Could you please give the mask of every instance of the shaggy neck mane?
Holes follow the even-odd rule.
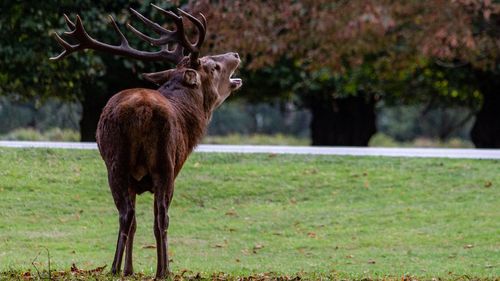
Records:
[[[187,145],[190,152],[200,142],[207,128],[210,116],[205,110],[203,96],[200,89],[192,89],[185,86],[182,83],[179,79],[173,78],[160,87],[158,91],[169,100],[172,106],[174,107],[177,114],[176,118],[180,129],[186,132],[182,135],[189,137],[187,139]]]

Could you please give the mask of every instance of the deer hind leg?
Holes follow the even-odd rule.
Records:
[[[154,213],[155,217],[154,228],[154,232],[156,240],[157,250],[157,265],[156,278],[165,278],[170,273],[169,269],[167,232],[169,223],[168,209],[172,198],[173,190],[173,178],[170,178],[166,179],[154,178],[153,180],[155,193],[154,204]]]
[[[132,275],[133,273],[133,261],[132,257],[133,247],[134,236],[136,231],[136,218],[134,214],[132,221],[128,234],[128,237],[126,243],[124,273],[125,276]],[[132,205],[133,205],[135,210],[135,203],[136,195],[134,192],[130,192],[130,196],[132,201]]]
[[[127,244],[127,239],[131,229],[133,222],[135,219],[135,210],[134,201],[129,191],[130,183],[127,176],[121,173],[114,173],[108,176],[109,183],[115,204],[119,213],[119,229],[115,254],[111,270],[114,275],[120,272],[122,259],[126,244]],[[131,243],[129,248],[132,248]]]

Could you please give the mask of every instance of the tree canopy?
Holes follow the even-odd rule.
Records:
[[[468,64],[473,69],[497,71],[499,67],[500,33],[500,3],[480,0],[442,0],[422,1],[360,0],[342,1],[311,0],[259,1],[204,1],[193,3],[193,9],[208,12],[211,29],[218,31],[211,37],[213,50],[239,50],[247,59],[249,69],[259,70],[269,68],[288,60],[288,65],[295,66],[324,81],[334,78],[343,93],[352,92],[355,87],[378,89],[397,94],[403,89],[408,95],[407,82],[423,87],[432,86],[435,93],[442,95],[444,87],[449,93],[448,100],[466,92],[470,98],[478,98],[473,89],[461,87],[463,81],[443,81],[447,73],[454,72],[447,79],[453,80],[457,72],[444,69]],[[457,100],[464,101],[463,95]]]
[[[309,106],[313,103],[329,103],[335,98],[362,97],[371,102],[382,99],[387,103],[428,103],[432,105],[458,105],[478,108],[484,98],[484,91],[496,88],[481,85],[500,74],[500,0],[412,0],[404,1],[382,0],[335,0],[227,1],[200,0],[196,1],[171,1],[157,4],[167,9],[180,5],[193,13],[200,11],[206,15],[209,23],[209,34],[202,53],[214,53],[237,50],[244,59],[242,73],[246,81],[243,96],[251,100],[283,99]],[[140,85],[138,74],[146,68],[148,72],[167,67],[157,64],[148,64],[93,52],[74,54],[60,62],[52,62],[47,59],[62,51],[52,36],[53,32],[63,33],[65,26],[62,14],[67,13],[72,19],[76,13],[80,14],[89,33],[105,42],[118,43],[118,38],[106,18],[111,13],[133,45],[146,50],[152,48],[127,32],[123,25],[130,21],[127,7],[133,7],[161,24],[165,19],[149,7],[150,1],[92,1],[49,0],[45,1],[30,1],[29,5],[20,1],[5,1],[0,4],[4,17],[0,18],[0,95],[7,95],[16,99],[34,99],[42,101],[49,97],[71,100],[88,101],[93,98],[103,97],[103,102],[113,93],[122,88]],[[98,108],[92,115],[98,115],[102,102],[95,104],[83,104],[84,115],[91,108]]]
[[[5,1],[0,4],[3,15],[0,20],[0,95],[7,95],[20,99],[38,99],[43,100],[49,97],[56,97],[66,100],[82,100],[85,91],[89,91],[89,85],[104,92],[109,80],[118,80],[127,73],[132,72],[137,74],[144,67],[143,63],[96,52],[89,51],[74,54],[61,61],[50,61],[49,57],[55,56],[62,51],[54,38],[54,33],[62,34],[66,27],[63,16],[64,13],[74,20],[76,13],[80,15],[88,32],[100,40],[114,44],[118,43],[119,39],[109,23],[108,15],[112,15],[116,19],[123,31],[128,32],[124,26],[129,19],[128,7],[132,7],[148,15],[153,14],[148,1],[99,1],[85,0],[81,1],[54,0],[50,1],[30,1],[29,5],[22,1]],[[135,38],[129,35],[131,43],[146,49],[150,47]],[[155,65],[148,65],[149,70],[154,69]],[[122,83],[127,84],[127,80],[123,79]]]

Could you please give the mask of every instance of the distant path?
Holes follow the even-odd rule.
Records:
[[[438,158],[456,158],[479,159],[500,159],[500,149],[457,149],[435,148],[386,148],[364,147],[320,147],[298,146],[281,146],[247,145],[199,145],[195,151],[202,152],[237,153],[260,153],[283,154],[300,154],[323,155],[340,155],[365,156],[413,157]],[[0,147],[9,147],[26,148],[30,147],[43,148],[82,149],[97,149],[96,143],[60,142],[41,142],[19,141],[0,141]]]

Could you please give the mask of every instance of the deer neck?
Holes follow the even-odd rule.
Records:
[[[183,130],[185,130],[185,134],[188,148],[191,150],[200,142],[206,130],[210,118],[204,109],[204,104],[202,95],[194,90],[181,86],[177,83],[173,83],[171,84],[167,83],[158,89],[158,90],[163,96],[167,98],[174,107],[176,112],[176,117],[177,121]]]

